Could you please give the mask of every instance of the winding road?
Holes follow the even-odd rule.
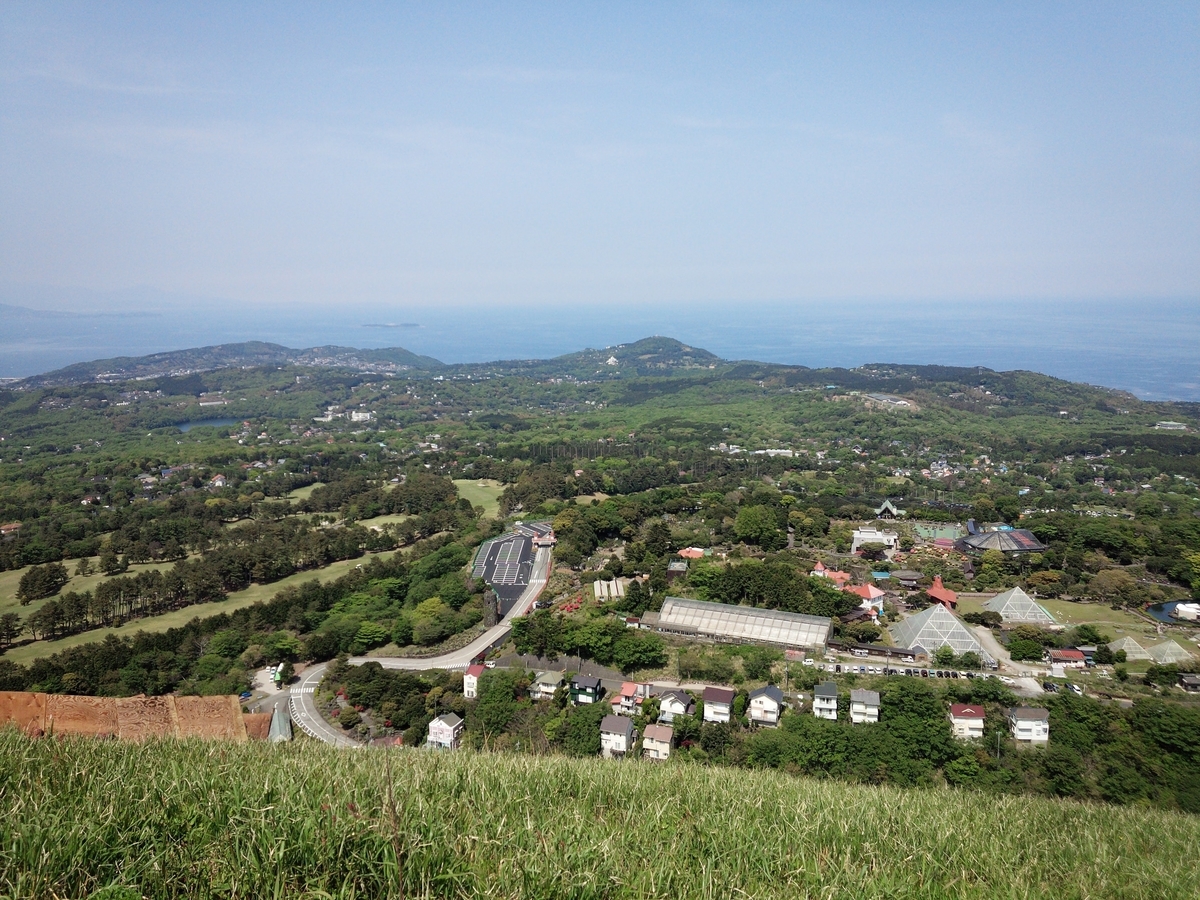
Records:
[[[552,553],[549,548],[539,548],[536,552],[528,585],[510,611],[501,621],[463,648],[440,656],[419,658],[401,657],[353,657],[350,661],[353,665],[378,661],[384,668],[401,670],[466,669],[473,659],[504,643],[511,633],[511,620],[526,613],[543,590],[548,580]],[[316,705],[315,693],[328,667],[326,662],[305,670],[296,684],[291,686],[289,702],[292,719],[305,732],[312,737],[337,746],[362,747],[362,743],[350,737],[338,727],[331,724],[322,716]]]

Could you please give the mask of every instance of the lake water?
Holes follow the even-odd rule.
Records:
[[[212,418],[210,419],[196,420],[183,423],[176,426],[183,432],[187,432],[196,427],[225,427],[236,424],[241,420],[230,418]]]
[[[1033,370],[1072,380],[1125,389],[1145,399],[1200,400],[1200,300],[1055,302],[1040,301],[812,302],[710,302],[687,305],[569,305],[550,307],[358,307],[342,303],[319,309],[247,309],[215,304],[179,304],[168,299],[138,315],[44,318],[0,309],[0,376],[26,376],[81,361],[248,340],[262,340],[297,348],[330,344],[355,347],[399,346],[449,362],[545,358],[589,347],[598,348],[664,334],[730,359],[746,359],[820,367],[888,363],[935,364]]]
[[[1153,618],[1164,623],[1175,624],[1189,624],[1194,625],[1197,623],[1190,623],[1185,620],[1171,617],[1170,613],[1182,602],[1195,602],[1193,601],[1173,601],[1167,603],[1159,604],[1146,607],[1146,612]]]

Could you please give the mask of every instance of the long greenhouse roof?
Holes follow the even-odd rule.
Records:
[[[827,640],[831,624],[830,618],[743,606],[667,597],[657,619],[659,627],[668,629],[672,626],[693,629],[701,634],[797,647],[822,647]]]

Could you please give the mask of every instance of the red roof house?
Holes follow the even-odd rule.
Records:
[[[941,603],[951,610],[955,609],[957,605],[957,594],[944,586],[940,576],[936,576],[933,585],[926,590],[926,594],[936,601]]]

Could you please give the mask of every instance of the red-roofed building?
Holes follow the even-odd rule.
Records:
[[[476,664],[468,667],[464,675],[463,684],[463,696],[468,699],[475,699],[478,695],[478,680],[485,670],[485,666],[481,664]]]
[[[1048,654],[1049,662],[1053,665],[1061,665],[1065,667],[1076,668],[1084,668],[1086,664],[1086,658],[1082,651],[1075,649],[1049,649]]]
[[[818,561],[810,574],[814,577],[819,577],[828,578],[840,587],[844,587],[853,580],[851,574],[837,570],[829,569]]]
[[[705,556],[705,552],[703,549],[695,547],[688,547],[679,551],[677,555],[685,559],[700,559]]]
[[[939,575],[934,578],[933,585],[926,590],[927,596],[944,605],[950,610],[956,609],[957,603],[957,594],[953,591],[945,587]]]
[[[856,595],[867,601],[875,601],[885,596],[885,592],[873,585],[856,585],[844,587],[845,591]]]
[[[611,700],[612,709],[615,714],[632,716],[636,715],[642,701],[650,696],[650,684],[625,682]]]
[[[951,705],[949,716],[954,737],[967,740],[983,738],[986,714],[982,706],[957,703]]]

